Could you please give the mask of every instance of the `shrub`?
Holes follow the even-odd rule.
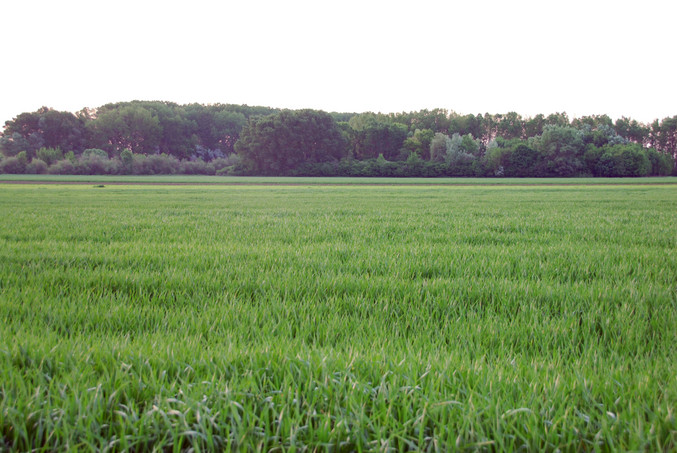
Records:
[[[240,159],[238,155],[233,153],[228,155],[225,157],[215,159],[210,162],[214,167],[216,171],[222,170],[227,167],[231,167],[236,165],[240,163]]]
[[[580,176],[585,173],[586,168],[582,161],[576,157],[566,156],[557,156],[547,161],[546,168],[547,173],[549,176],[560,177],[575,177]]]
[[[424,161],[423,176],[428,177],[440,177],[444,176],[448,167],[445,163],[441,162],[436,162]]]
[[[146,156],[142,154],[134,154],[133,157],[131,174],[140,175],[144,174],[146,165],[145,163],[146,159]]]
[[[181,172],[181,163],[177,158],[164,154],[146,156],[142,155],[134,155],[132,172],[135,174],[155,175],[156,174],[175,174]]]
[[[103,159],[107,159],[109,158],[108,154],[105,150],[93,148],[89,148],[91,149],[85,149],[82,154],[83,159],[84,158],[88,158],[92,156],[97,156]]]
[[[48,165],[50,165],[58,161],[63,159],[63,153],[60,148],[46,148],[42,147],[36,151],[36,157],[44,162]]]
[[[119,158],[113,158],[108,160],[107,167],[107,173],[111,175],[117,175],[130,174],[132,171],[126,171],[122,162]]]
[[[34,158],[30,163],[26,165],[25,174],[46,174],[49,166],[44,160],[38,158]]]
[[[65,175],[75,174],[75,168],[72,162],[68,159],[63,159],[53,164],[49,167],[47,172],[50,174]]]
[[[86,158],[84,154],[74,167],[78,174],[95,175],[101,175],[110,174],[112,166],[111,162],[108,158],[104,158],[99,154],[91,153]]]
[[[205,175],[214,175],[216,171],[213,164],[204,162],[202,159],[197,159],[195,160],[188,160],[181,162],[180,172],[184,174]]]
[[[21,174],[25,172],[26,166],[25,161],[15,156],[3,159],[0,163],[0,173],[11,174]]]
[[[400,165],[399,170],[399,176],[410,177],[419,177],[424,176],[424,162],[416,153],[411,153],[403,165]]]
[[[305,163],[300,166],[297,170],[292,173],[293,176],[303,176],[322,177],[337,176],[337,162],[323,162],[321,163]]]
[[[120,154],[120,158],[119,173],[127,174],[132,173],[133,169],[133,154],[131,150],[126,148]]]

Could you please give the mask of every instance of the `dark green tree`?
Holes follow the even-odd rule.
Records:
[[[129,105],[119,108],[107,109],[88,125],[95,146],[105,150],[112,156],[117,156],[122,150],[127,148],[136,154],[154,154],[160,151],[159,147],[162,136],[162,129],[158,117],[149,110],[139,105]]]
[[[120,154],[120,159],[123,173],[127,174],[131,174],[133,169],[133,152],[129,149],[123,149]]]
[[[647,126],[633,119],[622,117],[616,121],[614,127],[617,133],[628,140],[642,145],[646,145],[648,140],[650,130]]]
[[[453,113],[450,119],[449,134],[447,135],[453,136],[453,134],[457,133],[462,136],[465,135],[470,134],[474,137],[479,138],[483,137],[484,133],[484,119],[481,114],[477,115],[470,114],[466,115],[460,115]]]
[[[429,157],[430,144],[435,134],[432,129],[417,129],[412,135],[405,140],[402,147],[408,153],[414,153],[420,157],[425,158]]]
[[[521,177],[538,176],[539,169],[540,154],[535,150],[522,143],[513,148],[507,159],[505,167],[505,175],[511,177]]]
[[[524,138],[536,137],[543,133],[543,129],[545,125],[545,118],[543,114],[539,114],[526,120],[524,124]]]
[[[198,104],[191,104],[185,108],[186,116],[195,125],[194,136],[196,150],[204,149],[208,156],[199,156],[209,160],[216,157],[224,157],[235,152],[234,146],[239,138],[242,129],[248,120],[245,114],[232,106],[222,105],[215,105],[205,106]]]
[[[585,171],[585,167],[582,161],[583,153],[585,148],[583,138],[583,133],[579,130],[569,126],[548,125],[544,127],[543,134],[539,137],[534,137],[530,143],[530,146],[539,151],[547,163],[546,166],[548,172],[548,176],[569,177],[581,175]]]
[[[497,135],[508,140],[518,138],[526,138],[525,133],[525,122],[519,114],[515,112],[509,112],[501,117],[497,127]]]
[[[296,111],[287,110],[260,118],[252,117],[245,126],[235,147],[245,167],[255,174],[274,175],[291,175],[304,164],[312,164],[339,160],[346,155],[346,144],[339,128],[333,118],[328,113],[312,110],[302,110]]]
[[[604,151],[599,160],[596,167],[596,174],[599,176],[616,177],[630,177],[645,176],[651,173],[651,164],[645,152],[640,145],[634,143],[623,145],[608,145],[603,148]]]
[[[58,148],[64,151],[81,151],[86,146],[85,125],[84,120],[69,112],[63,112],[51,109],[47,107],[43,107],[37,111],[21,113],[12,120],[6,121],[3,136],[0,140],[0,147],[5,155],[15,155],[21,151],[26,151],[29,158],[34,157],[37,150],[43,147],[50,148]]]
[[[652,147],[671,156],[677,161],[677,116],[672,117],[667,117],[660,121],[657,120],[652,123],[649,135],[649,140]]]
[[[351,153],[355,158],[360,160],[373,159],[377,158],[379,154],[383,154],[384,158],[389,161],[407,159],[408,153],[401,155],[401,151],[408,134],[407,126],[401,123],[394,122],[385,115],[378,115],[371,113],[366,113],[352,117],[348,123],[351,129],[349,132],[349,144]]]

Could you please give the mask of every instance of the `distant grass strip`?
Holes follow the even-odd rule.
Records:
[[[258,177],[171,175],[138,176],[132,175],[16,175],[0,174],[0,182],[38,182],[91,183],[177,184],[252,185],[262,184],[269,185],[611,185],[654,185],[677,184],[677,177],[606,178],[390,178],[326,177]]]

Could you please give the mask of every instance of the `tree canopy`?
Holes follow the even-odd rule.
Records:
[[[335,120],[325,112],[310,110],[286,110],[267,116],[250,118],[241,132],[240,138],[235,147],[246,168],[257,174],[270,175],[287,174],[305,164],[313,164],[331,161],[337,161],[343,157],[346,145],[345,140]]]
[[[109,104],[73,113],[43,107],[35,112],[25,112],[6,122],[0,138],[1,171],[89,171],[74,164],[87,149],[97,149],[109,159],[124,160],[125,165],[109,166],[117,171],[163,171],[175,164],[160,165],[161,159],[152,156],[165,156],[173,162],[198,162],[184,165],[179,171],[216,171],[221,166],[233,174],[292,175],[499,176],[613,176],[662,175],[674,172],[677,155],[677,115],[647,124],[625,117],[615,121],[603,114],[570,119],[565,112],[526,118],[515,112],[499,114],[462,114],[442,109],[395,113],[347,113],[312,110],[283,110],[257,106],[225,104],[180,104],[158,101],[132,101]],[[198,163],[218,162],[215,167],[205,167]],[[93,166],[89,153],[85,160]],[[157,168],[145,167],[151,161]]]

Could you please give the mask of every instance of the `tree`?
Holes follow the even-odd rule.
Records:
[[[434,162],[444,162],[447,154],[447,150],[450,146],[450,137],[445,134],[437,132],[434,136],[430,144],[430,160]]]
[[[408,129],[406,125],[399,123],[395,123],[389,118],[383,115],[377,115],[373,113],[367,113],[353,116],[348,123],[351,129],[348,134],[349,137],[350,149],[354,157],[361,160],[370,159],[375,159],[379,154],[383,154],[385,159],[391,161],[407,157],[400,154],[400,153],[408,134]]]
[[[431,130],[433,133],[438,132],[447,132],[450,125],[450,119],[447,110],[443,109],[434,109],[431,111],[425,109],[418,112],[413,112],[409,114],[410,121],[406,124],[413,130],[419,129],[420,130]]]
[[[115,108],[120,109],[125,107],[134,106],[140,107],[150,112],[152,116],[156,117],[159,123],[161,131],[157,147],[158,152],[167,154],[179,158],[190,158],[194,153],[194,143],[192,139],[196,126],[195,122],[186,117],[185,109],[177,104],[172,102],[150,101],[131,101],[133,102],[117,104]]]
[[[84,119],[80,118],[69,112],[56,111],[47,107],[42,107],[38,111],[22,113],[12,120],[6,122],[3,136],[0,140],[0,147],[5,155],[13,156],[22,151],[26,151],[29,158],[34,157],[37,150],[43,147],[67,150],[81,151],[84,147],[86,142]]]
[[[515,112],[510,112],[502,116],[498,124],[497,135],[502,137],[508,140],[516,138],[525,138],[525,123],[521,116]]]
[[[645,176],[649,174],[651,170],[651,163],[641,146],[637,144],[629,144],[625,145],[608,145],[603,148],[603,152],[596,166],[596,173],[600,176],[614,176],[618,177],[637,176]]]
[[[44,161],[47,165],[51,165],[60,160],[63,159],[63,151],[59,148],[46,148],[42,147],[36,151],[36,158]]]
[[[185,108],[185,116],[195,125],[193,132],[195,138],[197,154],[207,160],[220,157],[224,157],[235,152],[234,146],[239,138],[241,132],[247,121],[245,114],[235,110],[233,106],[217,105],[203,106],[199,104],[191,104]],[[205,150],[204,152],[198,146]]]
[[[464,115],[458,115],[454,113],[450,118],[449,135],[456,133],[460,135],[472,134],[475,137],[481,137],[483,133],[483,122],[484,120],[481,114],[476,116],[472,114]]]
[[[540,135],[543,133],[543,129],[545,125],[545,118],[543,114],[539,114],[534,117],[527,119],[524,124],[524,134],[525,138],[535,137]]]
[[[467,134],[462,137],[461,146],[461,152],[478,157],[480,150],[480,145],[478,141],[474,138],[472,134]]]
[[[600,176],[598,173],[598,164],[601,158],[604,153],[604,149],[593,144],[588,144],[584,153],[583,157],[583,161],[587,169],[588,173],[594,176]]]
[[[27,138],[23,136],[18,132],[8,133],[6,132],[0,139],[0,148],[5,156],[10,156],[8,157],[16,156],[19,152],[35,148]]]
[[[677,162],[677,116],[672,117],[667,117],[658,123],[658,119],[652,123],[649,136],[650,136],[651,145],[659,151],[663,152],[672,156]]]
[[[26,167],[28,163],[28,160],[26,151],[21,151],[15,156],[10,157],[0,160],[0,173],[17,174],[21,174],[25,172]]]
[[[531,147],[539,151],[546,160],[546,166],[550,175],[562,177],[570,177],[580,175],[585,168],[582,161],[582,157],[584,149],[583,133],[579,130],[569,126],[548,125],[544,127],[543,134],[539,137],[535,137],[530,143]]]
[[[346,145],[340,130],[332,117],[324,112],[312,110],[302,110],[296,111],[286,110],[279,113],[259,118],[251,118],[245,126],[235,147],[245,166],[256,174],[275,175],[290,175],[304,163],[318,163],[332,161],[337,161],[346,155]]]
[[[562,127],[566,127],[570,126],[570,121],[568,116],[566,112],[557,112],[551,114],[546,117],[544,121],[545,125],[557,126]]]
[[[594,115],[584,116],[575,119],[571,121],[571,126],[580,129],[587,125],[591,130],[596,130],[602,127],[613,127],[613,122],[609,116],[605,114],[601,115]]]
[[[659,152],[653,148],[644,149],[644,151],[651,165],[650,175],[655,176],[666,176],[670,175],[675,167],[675,161],[674,157],[667,154]]]
[[[417,129],[413,135],[405,140],[402,147],[409,153],[414,153],[420,157],[428,157],[431,142],[435,134],[432,129]]]
[[[486,155],[482,159],[490,173],[497,176],[515,177],[542,176],[541,154],[538,151],[528,146],[526,141],[518,139],[506,140],[500,137],[495,141],[490,143],[487,149]]]
[[[129,149],[123,149],[120,154],[120,159],[123,173],[128,174],[132,174],[133,164],[133,152]]]
[[[47,109],[41,116],[38,122],[38,126],[46,147],[57,148],[68,151],[79,151],[83,149],[85,145],[84,138],[85,130],[84,123],[72,113],[68,112],[62,112],[51,109]]]
[[[486,113],[482,119],[482,130],[481,134],[476,136],[485,144],[487,144],[493,140],[498,136],[499,125],[502,120],[502,115],[500,114],[493,115]]]
[[[624,144],[628,142],[628,140],[617,133],[614,127],[607,124],[598,125],[594,128],[588,124],[584,124],[579,128],[583,133],[583,139],[585,144],[592,144],[599,147],[609,144],[613,145],[618,144]]]
[[[447,148],[444,159],[448,167],[449,172],[453,175],[464,176],[468,176],[472,174],[472,166],[478,158],[479,152],[479,144],[470,133],[462,136],[456,133],[446,142]]]
[[[105,111],[88,125],[96,145],[113,155],[117,155],[124,149],[129,149],[136,154],[153,154],[159,152],[159,147],[162,135],[162,128],[156,115],[147,109],[138,105],[129,105],[124,107]]]
[[[513,149],[512,149],[505,166],[505,175],[512,177],[520,177],[537,176],[538,165],[540,156],[538,152],[524,144],[519,144]]]
[[[630,141],[643,145],[647,145],[649,134],[649,130],[648,126],[631,119],[623,117],[616,121],[615,126],[616,133]]]

